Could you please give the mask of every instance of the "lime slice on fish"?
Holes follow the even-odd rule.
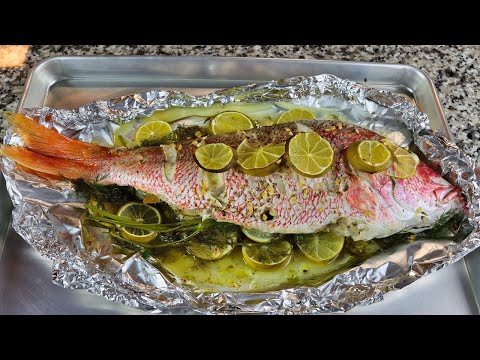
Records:
[[[344,243],[344,236],[329,232],[327,233],[322,233],[304,234],[296,235],[296,239],[297,245],[304,255],[311,261],[319,263],[326,262],[335,258],[342,250]]]
[[[231,111],[227,111],[219,114],[212,119],[209,124],[209,131],[215,135],[233,132],[240,130],[245,130],[252,129],[254,126],[253,122],[245,115],[240,112]]]
[[[268,166],[263,168],[253,169],[245,169],[240,166],[239,169],[244,173],[251,176],[262,177],[268,176],[268,175],[272,174],[280,168],[280,166],[281,162],[279,160],[278,163],[274,163]]]
[[[293,137],[288,144],[288,157],[295,170],[302,175],[309,177],[318,177],[324,175],[332,166],[334,158],[334,152],[329,142],[317,134],[315,133],[300,133]]]
[[[146,142],[153,141],[157,141],[171,136],[173,133],[171,126],[167,122],[156,120],[158,121],[152,121],[144,124],[139,127],[136,132],[135,137],[136,142],[140,146]]]
[[[295,121],[300,120],[315,120],[315,115],[311,112],[307,110],[296,108],[298,109],[292,109],[282,114],[278,120],[277,120],[276,124],[281,124]]]
[[[419,164],[419,159],[417,155],[387,140],[383,140],[383,143],[393,152],[394,160],[393,167],[393,171],[389,171],[389,175],[396,178],[404,179],[412,176],[415,174],[417,165]]]
[[[247,228],[241,227],[241,230],[249,239],[258,243],[267,243],[271,242],[272,238],[274,237],[272,233],[267,233],[251,228]]]
[[[257,147],[249,143],[247,138],[237,147],[238,163],[242,169],[247,170],[264,169],[280,161],[280,158],[285,154],[285,143],[275,144],[271,144],[264,146],[259,146]]]
[[[357,141],[350,144],[347,149],[346,156],[349,163],[356,169],[364,172],[373,173],[382,172],[391,166],[393,162],[392,152],[385,145],[378,141],[366,140],[361,141]]]
[[[279,268],[285,266],[290,260],[292,253],[292,245],[287,241],[277,241],[268,244],[248,243],[244,243],[242,246],[242,253],[244,260],[248,265],[257,270],[269,270]]]
[[[131,221],[132,220],[141,224],[161,224],[161,215],[157,209],[149,205],[137,202],[129,202],[120,208],[117,213],[118,216],[123,217]],[[126,239],[134,242],[143,243],[149,242],[157,236],[157,232],[129,227],[120,227],[119,230],[122,236]]]
[[[231,166],[234,155],[233,149],[229,146],[225,144],[221,143],[215,143],[202,146],[195,151],[195,158],[198,165],[203,169],[207,171],[214,172],[222,172],[228,169],[230,164]]]

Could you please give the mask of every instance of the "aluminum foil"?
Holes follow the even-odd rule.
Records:
[[[75,110],[59,110],[47,108],[23,109],[26,115],[37,118],[43,125],[52,128],[67,136],[112,147],[112,131],[125,121],[173,106],[206,106],[240,101],[247,102],[283,101],[323,108],[333,108],[345,114],[351,121],[388,137],[401,145],[408,145],[413,141],[429,160],[429,164],[462,190],[468,202],[467,219],[453,238],[425,240],[395,246],[369,259],[360,265],[337,275],[330,281],[318,287],[300,287],[263,293],[207,293],[173,283],[138,253],[126,259],[112,254],[110,242],[102,240],[102,232],[98,232],[99,245],[94,249],[87,249],[81,239],[81,205],[84,200],[75,193],[69,182],[45,180],[17,169],[9,159],[2,159],[2,169],[13,204],[13,227],[20,235],[53,263],[53,281],[66,288],[84,289],[114,301],[155,313],[245,313],[298,314],[346,311],[357,305],[367,305],[381,300],[388,291],[402,288],[418,279],[457,261],[480,245],[480,200],[479,181],[474,172],[474,162],[453,143],[429,128],[427,116],[402,97],[330,75],[320,75],[312,77],[297,77],[218,91],[204,96],[192,96],[184,93],[164,90],[150,91],[92,103]],[[4,140],[5,144],[21,144],[19,137],[10,130]]]

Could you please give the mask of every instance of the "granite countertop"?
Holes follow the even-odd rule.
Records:
[[[35,64],[48,57],[59,55],[93,55],[102,54],[125,55],[197,55],[263,57],[365,61],[411,64],[426,72],[432,79],[437,89],[447,119],[457,144],[467,153],[478,161],[480,157],[480,120],[478,116],[480,105],[480,46],[397,46],[393,45],[383,46],[341,45],[313,46],[275,45],[260,46],[182,45],[154,46],[104,46],[100,45],[92,46],[84,45],[80,46],[31,46],[28,51],[26,61],[22,67],[0,68],[0,111],[15,111],[18,104],[28,72]],[[0,132],[0,141],[3,137],[4,127],[3,123]]]

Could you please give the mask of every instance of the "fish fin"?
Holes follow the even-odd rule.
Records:
[[[55,130],[46,128],[35,121],[21,114],[15,113],[6,115],[6,119],[12,123],[13,129],[22,139],[26,147],[35,152],[50,157],[77,160],[84,160],[94,158],[104,158],[109,156],[109,149],[98,145],[86,143],[81,141],[69,138],[60,134]]]
[[[84,162],[76,160],[48,157],[37,153],[23,147],[5,145],[0,148],[0,154],[14,161],[24,167],[40,173],[48,174],[57,177],[68,179],[77,179],[81,178],[87,181],[95,181],[94,171],[96,166],[92,162],[88,164]]]
[[[20,163],[16,163],[16,166],[21,170],[27,173],[37,176],[41,178],[52,180],[64,180],[65,178],[61,176],[57,175],[54,175],[45,173],[31,169],[19,164]]]

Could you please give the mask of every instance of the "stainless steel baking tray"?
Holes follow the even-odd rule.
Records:
[[[90,102],[151,89],[173,89],[188,92],[196,95],[208,93],[217,89],[253,83],[262,83],[270,80],[301,75],[307,76],[328,73],[403,95],[414,103],[429,116],[431,127],[451,137],[446,121],[433,84],[427,75],[415,67],[406,65],[332,61],[280,59],[202,57],[104,56],[78,57],[72,56],[51,58],[39,63],[30,73],[18,108],[45,106],[56,108],[73,109]],[[58,314],[66,313],[85,314],[134,314],[142,312],[88,293],[83,290],[71,290],[60,288],[49,281],[51,277],[51,264],[41,256],[15,233],[9,225],[11,215],[9,201],[4,185],[0,184],[0,314]],[[476,251],[465,259],[417,281],[401,290],[388,293],[384,301],[365,307],[356,307],[348,314],[479,314],[476,294],[480,289],[480,253]]]

